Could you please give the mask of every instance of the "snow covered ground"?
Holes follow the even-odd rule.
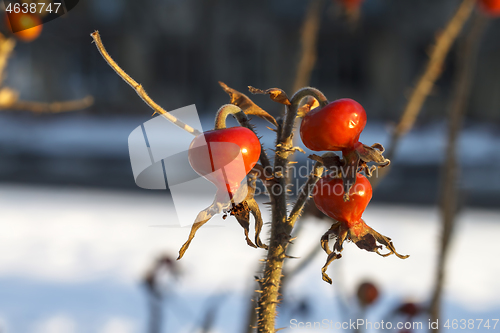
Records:
[[[38,187],[2,184],[0,188],[0,333],[65,333],[88,332],[111,333],[145,332],[147,315],[145,295],[138,283],[154,258],[164,252],[176,256],[190,229],[173,226],[171,222],[174,211],[170,198],[157,192],[126,192],[69,188]],[[322,281],[320,271],[326,257],[321,253],[308,268],[290,281],[288,296],[290,300],[309,299],[313,305],[311,317],[299,320],[318,321],[325,319],[340,321],[337,296],[350,297],[359,283],[367,278],[377,283],[382,291],[381,305],[368,315],[375,321],[390,306],[402,299],[427,300],[434,275],[439,227],[439,215],[436,209],[419,207],[370,205],[364,215],[365,221],[376,230],[392,238],[399,252],[412,255],[404,261],[394,257],[383,258],[359,249],[354,244],[346,244],[343,259],[331,265],[328,273],[335,275],[341,286],[340,291]],[[242,333],[254,276],[265,251],[247,247],[241,228],[232,217],[223,221],[219,216],[199,232],[185,256],[180,262],[183,275],[175,287],[175,300],[166,303],[166,332],[195,332],[213,295],[224,294],[215,324],[215,332]],[[466,210],[460,216],[456,235],[452,243],[445,292],[444,317],[451,319],[494,319],[500,317],[500,267],[498,243],[500,211]],[[330,226],[323,221],[308,219],[291,255],[303,256]],[[285,306],[279,320],[280,327],[289,326],[290,314]]]

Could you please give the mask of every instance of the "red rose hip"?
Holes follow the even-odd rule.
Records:
[[[220,190],[228,191],[232,195],[238,188],[241,182],[252,168],[256,165],[261,153],[261,147],[258,137],[250,130],[243,127],[232,127],[213,130],[205,132],[194,139],[190,145],[188,155],[190,164],[197,173],[211,182]]]
[[[328,216],[342,223],[357,235],[363,230],[364,223],[361,219],[363,213],[372,197],[372,188],[370,183],[366,177],[361,174],[357,174],[356,182],[351,188],[349,192],[350,201],[344,201],[344,186],[341,178],[337,178],[325,177],[318,181],[313,192],[313,199],[318,209]]]
[[[365,126],[367,121],[366,113],[363,107],[353,99],[340,99],[330,103],[324,107],[314,109],[307,113],[302,121],[300,128],[300,134],[302,141],[306,147],[314,151],[338,151],[353,150],[355,145],[359,142],[359,137]]]

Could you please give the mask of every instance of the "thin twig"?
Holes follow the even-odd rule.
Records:
[[[94,101],[93,97],[90,95],[78,100],[65,101],[61,102],[60,101],[47,103],[41,102],[25,101],[19,100],[10,105],[6,106],[5,109],[14,110],[21,110],[30,111],[36,113],[58,113],[71,111],[83,109],[88,107],[92,105]],[[4,109],[4,107],[0,106],[0,109]]]
[[[184,130],[191,134],[196,136],[202,133],[181,121],[169,113],[152,100],[147,94],[142,85],[138,83],[133,79],[122,69],[118,65],[111,57],[105,49],[98,31],[96,31],[90,34],[95,43],[97,48],[102,56],[105,60],[116,73],[128,84],[132,87],[145,103],[149,106],[154,110],[154,114],[158,113],[165,117],[165,118]]]
[[[312,71],[316,62],[317,54],[317,46],[318,34],[320,26],[322,9],[324,0],[310,0],[308,9],[301,30],[301,57],[298,65],[295,79],[292,91],[296,91],[305,86],[309,85],[311,74]]]
[[[0,86],[1,86],[5,77],[4,73],[9,59],[16,44],[16,42],[14,38],[7,38],[2,34],[0,32]]]
[[[305,184],[301,187],[297,200],[290,213],[287,223],[293,227],[301,215],[305,205],[310,197],[314,187],[323,174],[324,168],[322,162],[316,162]],[[312,250],[305,257],[300,259],[300,263],[291,270],[283,273],[283,277],[281,283],[281,293],[282,295],[286,282],[291,277],[297,274],[307,266],[317,254],[321,252],[321,247],[316,243]],[[299,228],[295,228],[296,231]],[[294,243],[290,244],[293,246]]]
[[[394,153],[401,138],[412,128],[417,117],[427,97],[430,93],[436,80],[440,77],[443,70],[443,65],[449,50],[460,33],[465,23],[468,19],[476,3],[476,0],[463,0],[455,14],[448,23],[444,30],[436,36],[436,41],[427,64],[424,72],[417,83],[405,108],[402,116],[393,133],[386,155],[388,159],[392,159]]]
[[[440,308],[445,272],[447,256],[457,214],[458,210],[458,191],[457,182],[458,176],[457,143],[468,103],[470,94],[470,89],[473,78],[481,37],[484,33],[487,21],[480,13],[476,13],[476,15],[473,26],[459,51],[458,71],[456,84],[454,90],[452,104],[450,109],[446,159],[444,166],[441,209],[442,219],[442,234],[433,294],[429,311],[433,322],[437,320],[440,316]],[[433,329],[432,332],[438,332],[440,329]]]
[[[307,201],[310,197],[312,191],[317,182],[321,177],[323,173],[323,164],[320,162],[316,162],[315,165],[306,182],[300,190],[297,200],[290,213],[288,220],[288,224],[294,225],[296,221],[300,216]]]

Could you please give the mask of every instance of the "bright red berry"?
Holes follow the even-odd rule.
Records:
[[[252,168],[256,165],[261,153],[261,147],[258,137],[250,130],[243,127],[231,127],[204,132],[203,134],[196,137],[190,145],[188,155],[190,164],[196,172],[214,184],[220,190],[224,190],[233,195],[241,182]]]
[[[357,293],[358,300],[362,306],[365,306],[373,304],[378,298],[379,294],[379,292],[377,288],[373,283],[369,282],[365,282],[361,284],[360,284],[358,288]]]
[[[365,126],[367,121],[366,113],[363,107],[353,99],[340,99],[330,103],[324,107],[314,109],[307,113],[302,121],[300,128],[300,133],[302,141],[306,147],[314,151],[338,151],[353,150],[355,146],[359,141],[359,137]]]
[[[394,246],[389,238],[380,234],[368,226],[361,218],[364,211],[372,197],[372,188],[367,178],[358,172],[354,185],[349,190],[349,201],[344,201],[344,188],[342,179],[328,175],[324,177],[317,182],[313,191],[313,199],[318,209],[328,216],[335,220],[330,229],[321,237],[321,246],[328,255],[328,259],[322,270],[323,280],[331,284],[332,280],[326,273],[327,268],[333,261],[342,257],[341,253],[344,241],[349,240],[355,243],[359,248],[385,256],[393,254],[404,260],[407,256],[398,254]],[[336,240],[333,246],[333,252],[329,247],[329,240],[333,235]],[[379,252],[383,245],[390,251],[384,254]]]
[[[492,16],[500,16],[500,0],[479,0],[479,3],[482,9],[488,14]]]
[[[351,188],[349,192],[350,201],[344,201],[344,186],[341,178],[337,178],[325,177],[319,180],[316,185],[313,192],[313,199],[318,209],[328,216],[342,223],[356,235],[359,235],[365,225],[361,218],[363,213],[372,197],[372,188],[370,183],[366,177],[361,174],[357,174],[356,182]]]

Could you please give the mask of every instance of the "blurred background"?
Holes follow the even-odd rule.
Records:
[[[106,0],[82,0],[71,12],[44,25],[40,37],[29,43],[18,42],[8,63],[3,84],[17,90],[23,100],[49,102],[94,97],[94,104],[84,110],[53,114],[4,109],[0,111],[0,241],[0,332],[70,333],[75,332],[155,332],[150,322],[164,323],[156,332],[245,332],[254,283],[264,251],[249,248],[233,218],[200,232],[184,259],[175,263],[177,252],[187,236],[188,228],[161,227],[175,213],[168,191],[148,191],[135,186],[128,153],[128,134],[150,118],[152,112],[104,61],[91,42],[90,33],[98,29],[109,54],[167,111],[195,103],[205,129],[211,129],[216,109],[229,101],[218,80],[246,94],[248,85],[264,89],[277,86],[291,95],[301,54],[301,28],[310,2],[303,0],[278,0],[235,2],[227,0]],[[379,297],[366,316],[376,322],[406,301],[424,305],[431,297],[441,234],[439,207],[442,171],[445,160],[448,115],[459,65],[459,47],[454,43],[442,69],[442,73],[409,134],[403,138],[395,151],[391,171],[379,184],[364,219],[382,233],[391,237],[402,254],[411,254],[410,259],[382,258],[347,245],[343,259],[329,268],[338,280],[332,288],[321,281],[320,269],[325,259],[322,254],[311,257],[308,265],[287,282],[279,326],[289,326],[290,317],[301,321],[346,320],[367,309],[355,300],[358,286],[367,279],[377,285]],[[369,119],[360,141],[370,145],[378,141],[386,146],[428,58],[430,48],[440,30],[454,14],[461,0],[364,0],[355,23],[346,16],[339,0],[322,1],[316,47],[317,57],[310,76],[310,85],[318,88],[331,100],[349,97],[363,104]],[[450,247],[444,291],[442,319],[499,318],[500,292],[498,254],[500,175],[496,170],[500,155],[500,19],[489,19],[481,39],[463,127],[456,145],[461,174],[457,185],[459,214]],[[330,226],[324,218],[305,216],[293,255],[304,257]],[[264,96],[253,96],[253,101],[276,117],[284,110]],[[255,120],[268,149],[274,137],[262,121]],[[0,30],[7,37],[11,35],[2,19]],[[305,164],[307,155],[300,155],[298,161]],[[427,318],[423,317],[423,331],[427,331]]]

